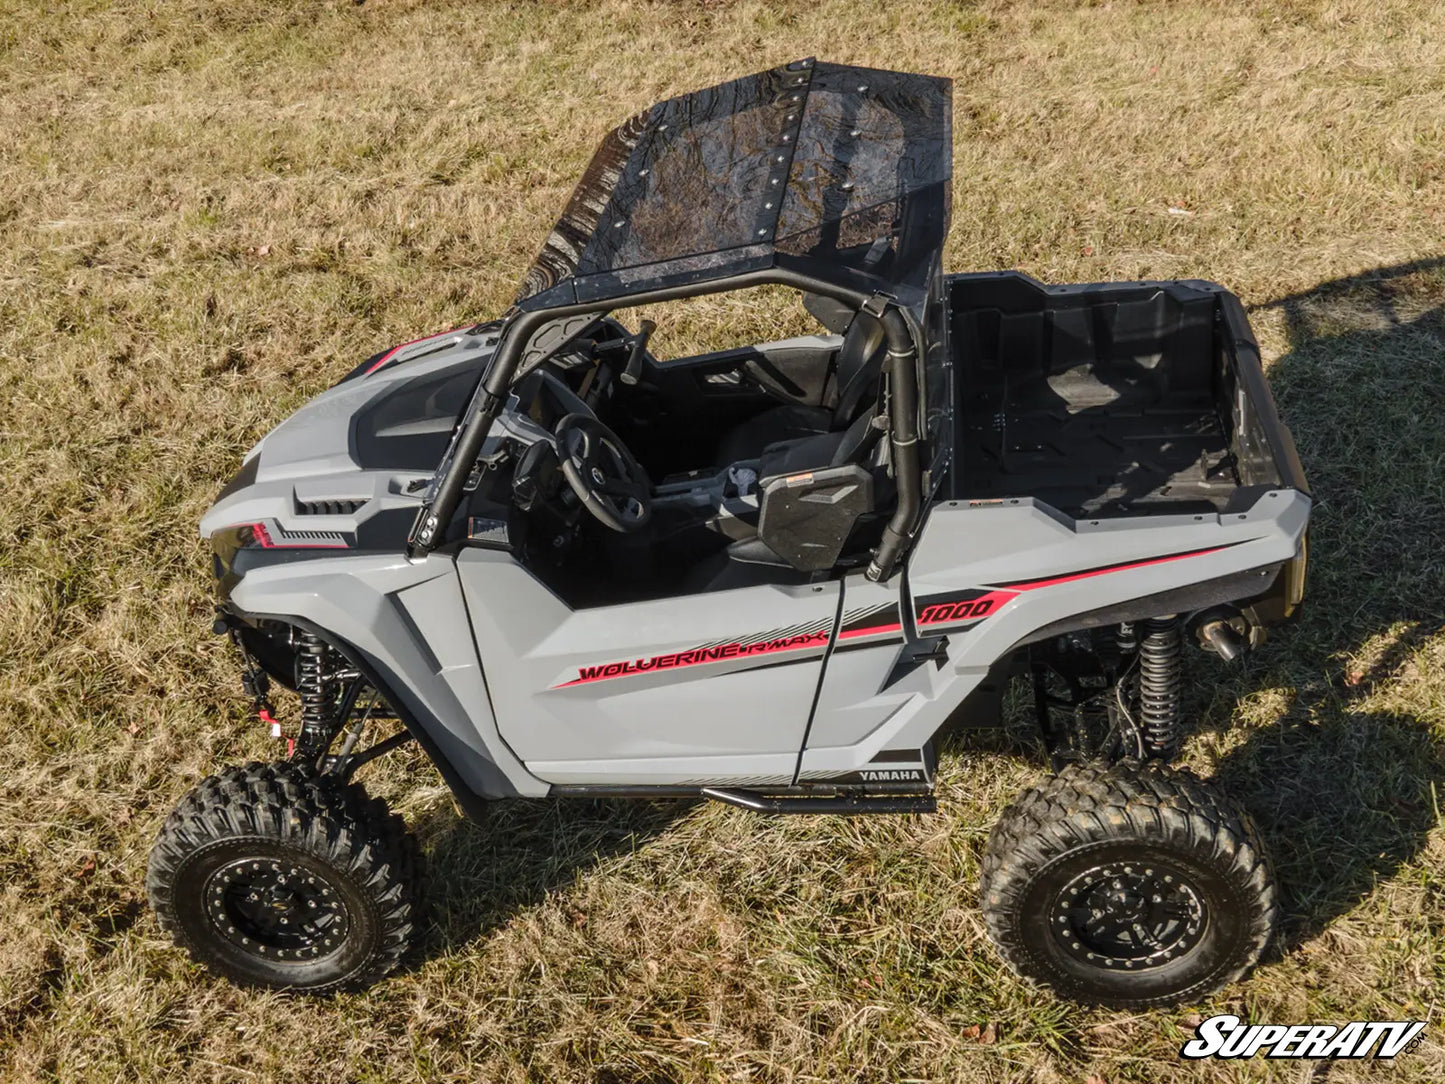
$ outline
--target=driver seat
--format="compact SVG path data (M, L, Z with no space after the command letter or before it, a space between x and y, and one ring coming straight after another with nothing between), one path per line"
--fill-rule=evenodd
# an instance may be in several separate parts
M773 444L847 431L859 417L861 408L871 403L878 385L886 349L886 337L881 321L868 313L861 311L853 315L847 326L836 360L837 405L833 408L795 404L785 404L766 410L731 429L719 443L716 461L724 465L761 458L764 450Z

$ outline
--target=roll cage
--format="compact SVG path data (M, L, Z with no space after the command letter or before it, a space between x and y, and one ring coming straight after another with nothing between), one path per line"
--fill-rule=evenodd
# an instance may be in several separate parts
M946 79L817 62L810 58L660 103L607 134L524 281L490 365L469 400L410 533L408 552L419 557L439 545L460 501L468 476L514 384L611 310L777 283L826 297L881 319L888 340L888 428L899 503L867 570L871 579L886 579L919 524L924 499L919 450L921 367L929 355L924 316L941 279L941 248L948 229L951 161L951 83Z

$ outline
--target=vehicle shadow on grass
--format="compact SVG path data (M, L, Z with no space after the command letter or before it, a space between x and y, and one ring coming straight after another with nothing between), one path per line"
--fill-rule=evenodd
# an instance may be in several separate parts
M1293 690L1283 718L1222 755L1214 777L1251 811L1272 855L1284 897L1280 952L1313 937L1419 853L1438 818L1434 794L1445 789L1445 752L1424 723L1411 715L1414 657L1445 625L1445 433L1439 422L1445 403L1445 257L1371 271L1256 307L1255 312L1282 311L1290 349L1270 367L1269 376L1282 416L1294 434L1315 500L1306 601L1300 617L1243 672L1208 671L1220 683L1215 700L1227 702L1270 685Z
M490 803L481 824L456 814L448 802L413 825L426 854L426 908L430 928L420 952L413 955L413 967L453 949L473 944L523 911L544 901L548 895L571 885L579 873L593 869L615 857L631 853L669 829L699 804L700 799L570 799L520 800Z

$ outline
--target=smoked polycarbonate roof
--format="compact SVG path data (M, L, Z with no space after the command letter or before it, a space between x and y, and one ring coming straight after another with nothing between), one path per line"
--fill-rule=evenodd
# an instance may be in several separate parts
M919 280L947 232L951 147L951 82L946 79L803 60L659 103L607 134L523 283L517 304L526 310L610 298L781 266L859 287Z

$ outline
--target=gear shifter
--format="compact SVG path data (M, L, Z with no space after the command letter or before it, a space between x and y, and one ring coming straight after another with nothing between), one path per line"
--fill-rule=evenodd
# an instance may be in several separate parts
M634 338L625 368L619 378L625 385L634 386L639 382L642 364L647 343L657 324L649 319L643 319L640 323L638 333Z

